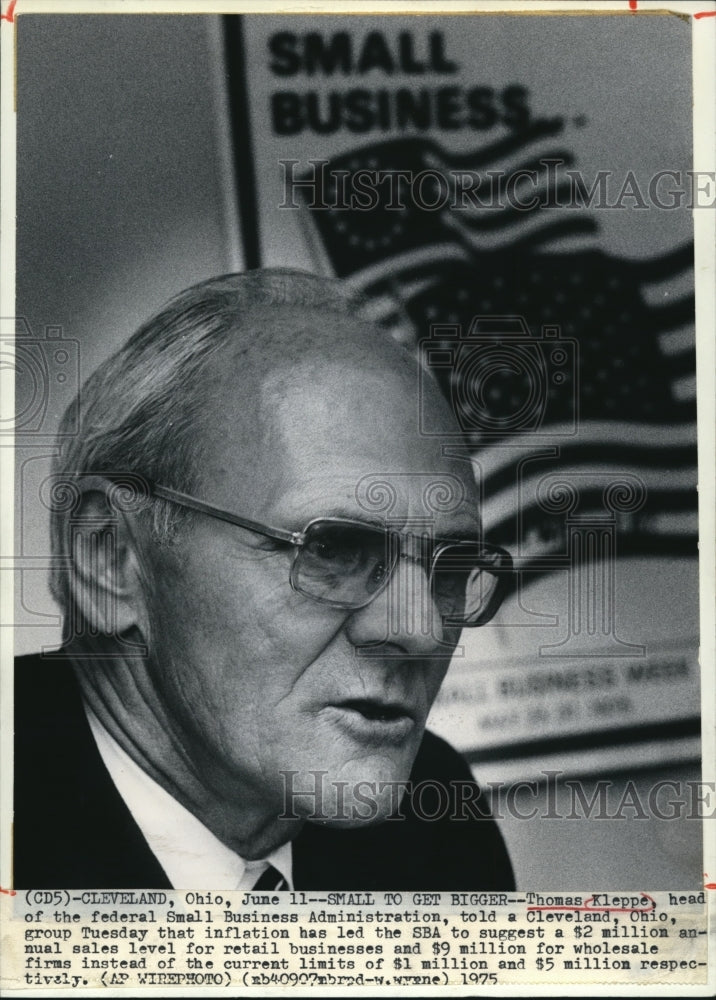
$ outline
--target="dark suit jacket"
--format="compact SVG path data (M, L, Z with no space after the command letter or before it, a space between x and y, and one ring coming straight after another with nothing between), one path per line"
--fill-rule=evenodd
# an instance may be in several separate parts
M87 722L70 662L61 657L26 656L17 660L15 688L15 755L14 880L15 888L171 888L167 878L104 767ZM421 812L441 814L434 822L419 818L407 804L400 807L406 818L355 830L341 830L307 823L293 844L295 889L324 890L508 890L513 888L512 870L501 835L490 817L450 819L451 809L439 809L426 785ZM466 763L447 743L426 732L411 775L413 782L441 783L452 793L451 782L472 780Z

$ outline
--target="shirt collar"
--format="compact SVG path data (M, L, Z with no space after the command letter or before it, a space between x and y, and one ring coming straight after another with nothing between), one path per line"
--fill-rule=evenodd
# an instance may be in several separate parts
M224 844L196 817L147 774L123 749L109 733L89 707L85 705L88 722L102 759L114 783L151 849L175 889L235 889L250 891L257 880L270 863L278 870L292 889L292 851L290 842L282 845L261 861L247 862Z

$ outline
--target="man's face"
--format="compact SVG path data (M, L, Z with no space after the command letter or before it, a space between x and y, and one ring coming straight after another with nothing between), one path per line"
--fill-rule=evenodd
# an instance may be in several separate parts
M408 778L429 711L445 673L458 633L443 631L440 619L425 603L426 577L418 561L402 558L388 587L368 606L352 611L324 606L293 590L288 581L295 548L200 514L175 544L155 552L151 601L153 681L172 725L197 770L219 795L261 800L274 815L285 810L284 788L313 791L317 778L325 793L322 804L311 794L287 803L302 816L318 811L329 819L384 818L390 808L389 795L375 812L353 800L356 783L401 782ZM205 469L200 498L262 524L299 531L314 517L339 516L375 523L386 518L368 485L382 481L395 493L388 515L392 527L424 529L426 516L437 536L473 535L478 532L476 491L468 461L444 459L438 442L418 435L417 376L388 347L385 360L360 362L351 348L334 361L304 360L273 372L254 397L233 388L225 357L211 407L201 429ZM426 506L426 488L431 482L459 489L453 509L437 513ZM432 425L454 430L436 389ZM415 618L395 610L413 610Z

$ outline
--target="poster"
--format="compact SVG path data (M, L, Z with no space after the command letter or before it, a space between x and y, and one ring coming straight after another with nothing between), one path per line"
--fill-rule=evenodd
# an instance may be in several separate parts
M267 265L298 257L361 288L394 334L419 347L423 361L449 391L472 449L487 534L516 554L520 574L516 599L492 632L471 633L436 706L436 723L454 739L460 706L460 746L478 761L549 753L557 766L575 754L595 770L614 766L619 746L625 766L641 742L657 743L666 762L698 757L697 560L692 194L674 186L679 177L691 186L689 86L677 69L691 49L687 24L668 14L642 25L637 43L632 21L618 12L558 18L534 12L526 32L524 18L462 12L451 17L332 18L308 26L284 18L250 17L227 28L235 114L248 109L248 127L235 146L243 192L241 207L253 233L246 251ZM636 43L648 60L664 59L645 96L634 95L633 66L623 52ZM679 625L669 619L674 585L682 598ZM271 166L251 172L248 159ZM574 58L560 65L560 53L570 50Z

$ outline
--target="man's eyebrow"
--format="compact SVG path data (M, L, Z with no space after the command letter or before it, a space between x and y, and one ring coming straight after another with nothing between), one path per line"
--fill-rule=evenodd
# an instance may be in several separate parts
M406 523L403 519L379 518L374 515L350 511L343 507L334 506L311 518L311 520L335 518L374 528L381 531L392 531L401 535L418 537L430 534L437 541L447 540L472 542L477 541L481 533L479 525L458 527L439 532L431 532L428 519L408 519Z
M390 522L380 518L367 512L356 512L355 510L340 506L332 506L327 508L321 508L320 512L313 515L309 520L312 521L323 518L329 519L333 518L352 522L385 531L386 527L390 527ZM304 525L309 522L305 521Z
M480 541L482 533L478 525L475 525L473 529L461 528L452 531L436 533L435 538L436 542L447 541L467 542L474 543Z
M336 519L350 522L383 531L387 530L407 535L423 535L430 532L430 523L429 516L410 518L385 516L381 517L367 510L358 510L339 501L322 506L318 503L308 515L304 514L299 518L286 512L281 520L287 524L291 523L295 527L288 529L302 531L311 522L323 519ZM432 533L437 540L448 540L473 542L479 539L483 533L478 519L474 524L466 524Z

